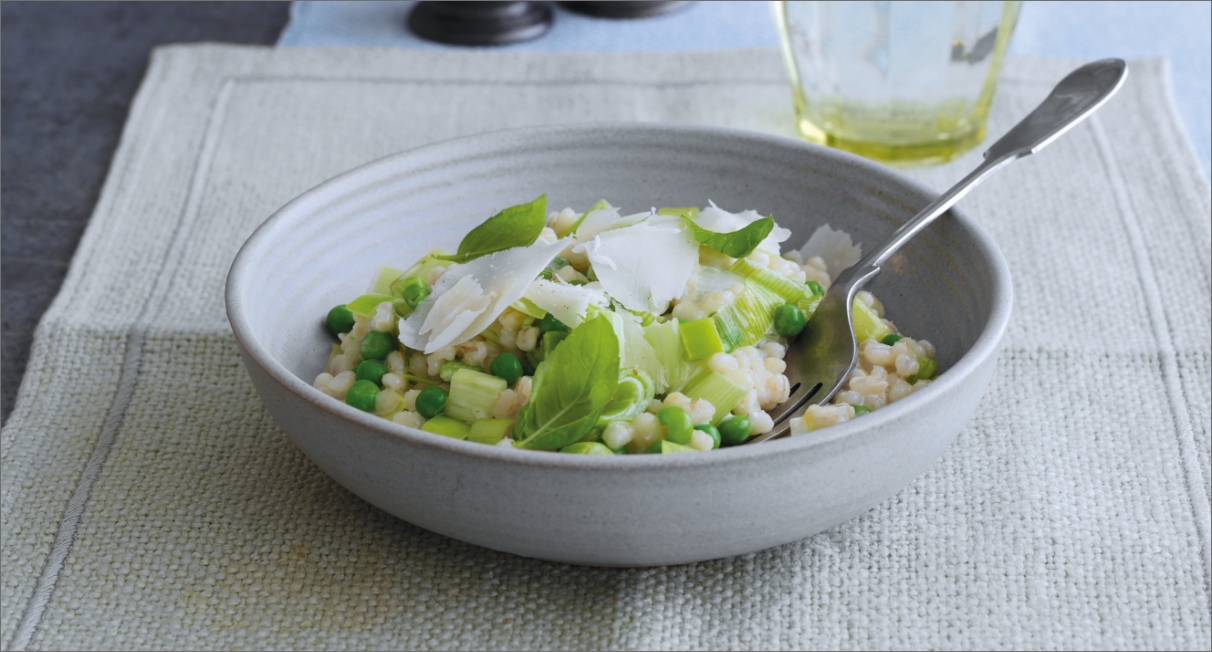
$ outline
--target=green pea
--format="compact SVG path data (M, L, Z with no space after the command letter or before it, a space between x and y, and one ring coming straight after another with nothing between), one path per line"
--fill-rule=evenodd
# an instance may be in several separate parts
M774 326L776 331L780 336L790 338L799 334L803 329L806 322L806 318L802 310L795 305L785 304L774 309Z
M898 335L893 333L889 333L880 340L883 344L890 346L894 345L897 342L903 338Z
M367 380L372 382L381 388L383 376L388 372L387 366L381 362L374 360L364 360L355 369L356 378L358 381Z
M694 430L702 431L708 434L713 440L713 449L718 449L721 445L721 434L715 426L709 424L695 425Z
M550 312L538 322L538 328L541 334L545 334L552 331L561 332L566 332L570 330L568 326L554 317Z
M364 360L383 360L395 348L393 339L390 334L379 331L370 331L364 338L361 344L360 353Z
M553 270L558 270L570 264L568 260L561 256L557 256L549 263L548 267Z
M369 380L358 380L349 389L347 393L346 400L347 404L366 412L373 412L375 409L377 397L380 391L378 385Z
M864 405L856 405L858 406L853 406L856 417L861 416L867 414L871 412L870 408Z
M722 445L729 446L741 444L745 442L748 438L751 430L751 425L749 419L745 417L733 415L723 420L718 426L722 441Z
M415 402L416 411L427 419L431 419L443 413L446 406L448 397L446 391L437 386L430 386L425 389L416 397Z
M583 286L587 285L587 282L579 279L575 279L569 282L569 284L573 286Z
M657 415L659 422L667 428L667 440L674 443L684 445L689 444L693 430L693 425L689 414L682 408L675 406L670 406L660 410Z
M490 366L490 370L493 375L506 380L509 385L513 385L523 374L523 370L521 362L515 356L510 353L503 353L494 359Z
M331 309L327 315L326 320L326 328L333 336L351 331L354 325L354 318L352 313L347 309L345 304L340 304Z
M554 275L552 270L549 268L545 268L539 273L539 278L550 281Z
M822 296L825 294L825 290L823 288L818 282L814 281L807 281L806 285L814 296Z

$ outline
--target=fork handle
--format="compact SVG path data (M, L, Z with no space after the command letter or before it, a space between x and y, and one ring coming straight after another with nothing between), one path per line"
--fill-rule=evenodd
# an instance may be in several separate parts
M880 271L881 265L894 255L901 247L945 212L978 185L997 171L1016 160L1018 156L1006 155L995 159L986 159L974 170L914 216L856 264L840 273L833 284L845 288L852 298L855 293Z
M904 224L855 265L842 272L835 278L826 298L843 295L838 303L846 315L852 354L856 345L849 317L849 308L859 290L881 271L881 266L907 242L983 181L1013 161L1039 151L1093 112L1116 92L1127 77L1126 63L1119 59L1105 59L1082 66L1065 77L1039 106L987 150L980 165ZM841 385L857 360L853 354L846 373L839 373L832 388L821 384L820 390L799 392L771 412L775 428L748 441L751 445L789 433L789 420L811 400L828 400Z
M854 274L843 273L835 282L846 282L853 278L871 278L868 268L878 268L908 241L974 188L994 173L1015 160L1038 152L1087 117L1110 98L1122 85L1128 74L1126 63L1120 59L1103 59L1080 67L1061 80L1044 101L985 152L983 163L908 221L852 268ZM859 281L857 288L865 281Z

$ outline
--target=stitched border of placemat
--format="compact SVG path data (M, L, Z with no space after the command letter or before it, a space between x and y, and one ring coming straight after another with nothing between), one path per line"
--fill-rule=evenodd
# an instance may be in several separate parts
M8 647L21 650L28 644L53 593L58 574L71 549L76 527L87 505L90 491L105 463L137 383L144 343L152 318L163 303L179 267L181 250L193 227L206 178L235 85L263 80L302 79L298 76L245 75L228 77L223 83L208 118L202 147L197 157L187 198L153 288L129 331L119 387L101 433L64 512L57 535L39 581ZM1124 189L1126 183L1111 151L1111 145L1099 118L1094 115L1093 123L1103 164L1113 178L1120 218L1133 239L1134 264L1146 290L1148 311L1160 351L1168 398L1183 453L1182 461L1195 522L1200 531L1205 584L1212 575L1209 544L1210 518L1207 497L1199 482L1206 482L1196 454L1192 423L1176 368L1176 355L1154 271L1144 247L1140 222ZM112 174L96 212L109 211L117 191L109 188L122 186L127 172L136 164L131 158L138 152L140 132L127 132L115 161L116 174ZM136 124L145 108L146 94L142 90L128 124ZM82 247L72 267L87 268L92 250ZM144 87L151 88L164 69L153 66ZM418 81L399 78L383 78L389 82ZM747 79L737 83L772 83ZM358 78L314 78L347 81ZM1187 143L1192 164L1198 165ZM379 81L378 77L359 81ZM722 83L716 78L707 83ZM553 86L564 82L549 81Z

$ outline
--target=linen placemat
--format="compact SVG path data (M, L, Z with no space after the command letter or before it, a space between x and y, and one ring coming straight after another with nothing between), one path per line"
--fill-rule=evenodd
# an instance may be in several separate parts
M516 126L608 120L666 121L722 125L794 136L790 97L777 52L769 50L650 54L499 54L356 50L285 50L205 45L158 49L133 107L105 188L60 294L40 324L16 407L2 434L0 642L8 649L123 648L1210 648L1209 505L1210 285L1210 193L1172 110L1164 61L1134 61L1121 93L1065 138L986 183L961 205L990 231L1009 260L1017 291L1014 317L989 394L947 454L909 487L863 516L817 536L752 555L676 567L620 570L565 566L488 551L421 530L367 505L327 478L272 424L242 368L223 310L223 281L234 254L251 231L286 200L339 172L383 155L452 137ZM1039 102L1075 62L1011 59L990 118L990 134L1000 134ZM950 165L908 172L939 190L963 176L979 153Z

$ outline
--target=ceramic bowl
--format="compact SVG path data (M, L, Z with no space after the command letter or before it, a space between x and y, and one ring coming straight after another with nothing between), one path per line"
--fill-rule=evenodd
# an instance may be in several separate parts
M608 124L504 131L433 145L369 163L306 192L269 218L250 238L233 262L225 289L228 315L247 370L267 409L286 435L323 471L369 503L413 524L463 541L528 557L578 564L634 566L678 564L753 552L811 535L855 517L902 489L925 470L952 441L977 406L994 371L998 349L1010 315L1013 294L1007 265L991 238L957 209L910 242L870 286L902 331L936 343L942 374L933 384L895 404L844 424L798 437L695 454L599 457L516 450L448 439L371 416L320 393L310 383L323 370L332 341L321 325L328 309L363 292L379 264L404 267L437 246L453 249L466 231L500 209L548 193L549 208L586 207L603 197L626 210L705 204L709 198L727 210L756 209L794 231L785 248L800 246L818 225L829 223L870 248L928 203L934 193L889 169L838 151L778 137L716 128L634 124Z

